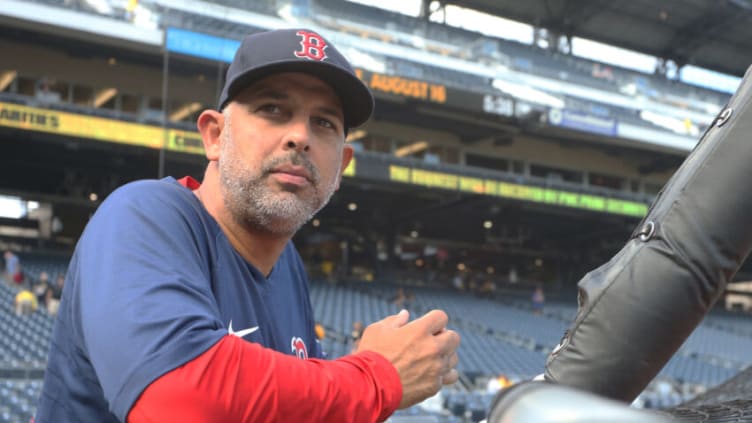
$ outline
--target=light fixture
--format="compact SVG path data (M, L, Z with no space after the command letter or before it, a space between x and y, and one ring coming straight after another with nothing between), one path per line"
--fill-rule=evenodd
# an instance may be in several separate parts
M183 105L178 108L169 115L169 121L178 121L182 120L191 115L202 108L202 104L198 102L191 102Z
M353 142L361 139L368 135L367 131L366 131L362 129L358 129L349 133L345 141L348 142Z
M24 210L22 198L18 197L0 195L0 217L5 218L15 219L19 219L26 214L26 210Z
M1 73L0 74L0 91L4 91L15 79L17 76L17 71L6 71Z
M321 223L319 219L313 219L312 222L312 226L315 227L319 227Z
M463 263L461 262L457 264L457 270L462 271L466 270L466 265Z
M417 230L412 230L410 233L410 237L415 238L416 238L420 235L419 234Z
M356 211L358 207L357 203L352 202L347 205L348 210L352 211Z
M93 107L97 108L100 107L114 97L118 92L116 88L104 88L95 93L93 101L92 100Z
M89 194L89 200L93 202L97 201L98 199L98 195L94 192L93 192Z
M428 142L424 141L418 141L411 144L399 148L394 152L394 156L399 157L403 157L417 153L423 151L428 148Z
M493 222L489 220L485 220L483 223L483 227L486 229L491 229L493 226Z

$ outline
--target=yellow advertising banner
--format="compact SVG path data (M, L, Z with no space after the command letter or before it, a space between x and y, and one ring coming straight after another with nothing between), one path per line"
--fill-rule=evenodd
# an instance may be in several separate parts
M457 189L458 180L458 176L456 175L440 172L429 171L420 169L412 169L411 176L411 181L413 184L422 185L428 187L433 187L449 189Z
M173 129L164 129L157 126L134 123L100 117L32 107L9 103L0 102L0 126L90 139L158 149L165 143L168 150L196 154L203 154L203 147L200 135L196 132Z
M132 123L98 117L46 109L42 109L7 103L0 103L0 125L23 129L92 139L154 148L160 148L164 141L164 131L158 127Z
M409 183L411 182L410 177L410 169L405 167L390 165L389 170L389 179L396 182Z
M462 191L471 192L475 193L482 194L486 193L486 187L483 179L461 176L459 179L459 190Z
M429 187L463 191L503 197L513 199L595 211L639 217L645 216L649 207L645 204L639 202L603 197L593 195L511 183L487 179L482 179L392 165L389 169L390 181L414 184Z
M173 151L177 151L189 153L200 154L204 154L203 142L201 136L196 132L187 131L172 129L168 129L168 140L167 149Z

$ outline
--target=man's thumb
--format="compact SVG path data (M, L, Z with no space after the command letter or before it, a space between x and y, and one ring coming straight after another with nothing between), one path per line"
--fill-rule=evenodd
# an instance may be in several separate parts
M385 319L385 323L389 326L396 328L401 327L408 323L409 319L409 313L406 309L402 309L399 313L389 316Z

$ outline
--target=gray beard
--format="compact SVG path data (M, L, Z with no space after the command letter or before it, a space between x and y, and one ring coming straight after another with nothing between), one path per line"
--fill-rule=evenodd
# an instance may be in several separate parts
M279 236L291 236L315 215L329 200L335 190L337 177L327 186L321 187L319 174L311 163L297 152L270 161L261 168L257 175L253 175L251 169L243 169L241 163L234 158L221 160L219 168L225 206L236 223L249 229ZM272 169L284 163L290 163L304 166L311 176L313 191L303 188L295 188L273 192L268 182Z

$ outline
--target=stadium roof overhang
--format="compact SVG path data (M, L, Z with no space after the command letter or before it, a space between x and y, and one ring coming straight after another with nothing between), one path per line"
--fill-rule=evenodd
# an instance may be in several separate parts
M477 10L540 27L562 34L580 37L672 60L680 65L689 64L730 74L741 76L752 62L752 27L749 23L752 16L752 0L637 0L616 2L607 0L441 0L442 5L452 4Z

